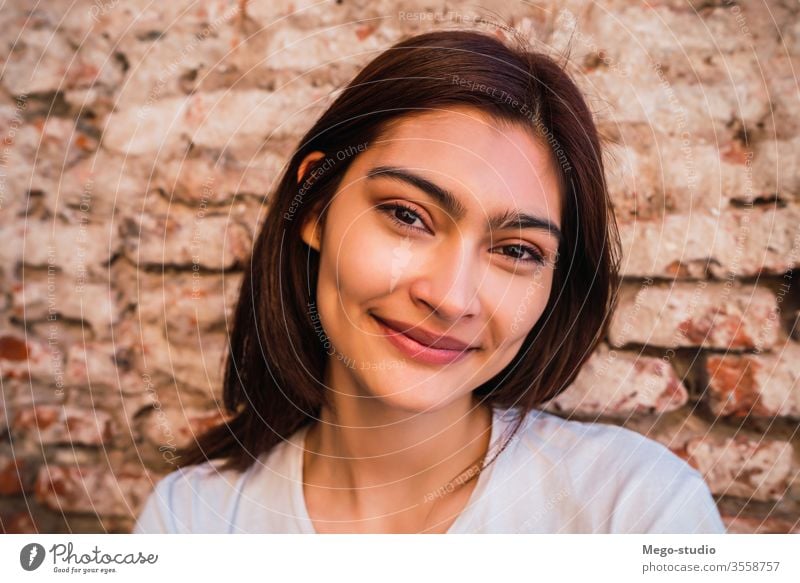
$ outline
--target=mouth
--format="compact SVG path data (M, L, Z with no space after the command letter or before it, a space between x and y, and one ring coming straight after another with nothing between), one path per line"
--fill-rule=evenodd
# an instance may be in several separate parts
M392 320L385 320L376 316L372 315L386 338L391 344L406 356L415 360L431 364L449 364L463 359L480 348L476 346L471 346L456 339L444 336L437 336L422 330L416 329L409 325Z

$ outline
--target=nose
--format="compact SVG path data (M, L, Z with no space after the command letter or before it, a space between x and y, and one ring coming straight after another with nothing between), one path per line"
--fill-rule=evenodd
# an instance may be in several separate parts
M414 301L425 305L444 321L453 322L466 317L474 317L480 313L480 303L479 290L481 278L485 276L481 269L479 261L470 245L466 241L462 240L450 246L433 249L423 271L415 279L410 288L410 292Z

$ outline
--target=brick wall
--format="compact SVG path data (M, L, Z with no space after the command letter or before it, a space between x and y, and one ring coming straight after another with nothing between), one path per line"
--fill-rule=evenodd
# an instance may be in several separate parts
M431 0L335 2L314 9L310 0L155 2L150 0L49 2L32 11L20 0L4 5L0 94L0 360L0 526L4 532L128 532L154 481L174 468L175 448L215 421L226 327L250 244L267 208L265 198L296 141L332 96L369 58L407 33L458 26L495 30L475 18L500 18L544 50L571 53L573 73L588 96L607 141L609 179L625 248L623 294L608 337L571 388L547 407L558 414L626 425L667 445L704 474L731 532L800 532L800 391L799 296L795 272L800 262L800 191L798 87L794 72L800 70L800 22L796 3L701 1L508 2L452 3Z

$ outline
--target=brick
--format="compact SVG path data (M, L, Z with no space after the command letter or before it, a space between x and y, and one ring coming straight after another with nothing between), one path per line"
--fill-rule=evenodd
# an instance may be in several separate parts
M238 0L201 1L195 0L177 0L173 2L155 4L146 0L130 0L125 2L111 3L94 3L88 11L84 8L75 11L67 21L76 37L80 38L93 29L98 29L108 34L110 40L119 41L130 40L147 46L153 43L141 39L148 33L154 31L168 31L175 27L191 28L199 33L206 24L216 21L222 15L237 7Z
M602 102L610 118L619 123L643 124L677 136L688 130L693 139L714 140L715 135L726 132L731 120L742 119L752 127L769 112L769 100L757 69L751 62L730 81L705 86L685 80L672 81L665 77L659 77L656 71L657 62L648 61L645 66L636 71L636 83L620 81L619 75L609 71L594 71L576 79L577 84L588 96L601 96L595 100ZM662 70L666 63L661 63Z
M792 146L796 149L797 145L786 142L781 146L779 159L772 149L773 144L760 144L752 151L746 151L739 143L730 139L724 143L697 138L687 142L683 138L659 132L657 128L644 128L636 124L609 124L602 129L618 143L609 143L604 153L608 183L617 219L621 223L631 223L638 220L651 221L657 226L665 215L679 215L681 220L691 225L690 219L700 213L702 220L719 222L721 209L727 209L730 201L752 201L771 197L793 185L788 177L783 178L780 191L776 181L774 168L788 165L797 158ZM687 233L678 232L680 243L687 239ZM640 225L643 229L653 228L648 221ZM727 251L721 244L714 252ZM661 237L660 242L670 242L669 238Z
M32 272L26 275L24 282L17 282L12 286L13 295L12 312L18 319L30 322L55 318L59 316L88 323L96 337L110 337L111 329L120 319L120 305L118 301L118 292L109 288L111 284L91 283L57 272L50 275L45 272Z
M619 347L628 344L637 344L664 347L699 347L731 350L768 349L776 344L778 333L776 296L768 289L701 281L695 284L676 283L666 287L642 284L638 290L629 288L621 297L620 304L613 317L609 332L610 344Z
M225 417L222 412L215 410L203 410L191 408L178 409L171 407L164 408L158 407L145 414L139 426L139 430L147 443L160 451L170 451L193 443L202 433L223 421Z
M258 154L256 158L240 161L226 156L218 157L208 153L200 157L167 162L160 169L158 181L164 190L176 199L192 203L198 203L203 200L208 204L228 203L238 195L251 195L264 199L277 184L285 161L284 156L271 152Z
M110 441L113 433L111 416L107 413L98 409L88 410L69 406L40 405L30 408L20 409L16 412L11 429L23 439L31 439L43 444L51 444L68 443L86 445L101 445Z
M35 486L35 496L38 501L54 511L72 513L89 513L101 516L129 516L138 512L152 488L153 481L151 476L144 472L121 471L113 472L104 467L62 466L50 464L40 467ZM100 491L103 495L97 496Z
M128 371L131 365L129 361L132 357L130 349L121 343L101 343L87 342L69 346L67 356L65 371L66 382L71 385L82 386L93 386L101 385L118 388L121 383L123 388L132 375Z
M600 95L596 108L609 112L618 123L630 122L647 124L661 129L668 128L677 135L684 131L713 141L732 119L740 119L753 126L769 113L769 94L761 72L759 59L751 52L738 50L745 39L738 29L737 21L723 10L701 18L692 10L674 10L662 5L645 11L639 6L625 6L605 14L592 12L584 17L565 8L555 19L553 35L547 45L557 52L568 47L588 51L593 43L598 44L613 67L599 69L577 79L590 98ZM709 53L723 61L713 67L703 68L703 60ZM661 63L661 73L657 74L653 63ZM639 41L648 38L646 47ZM713 54L708 50L713 42Z
M258 90L222 91L199 93L189 97L178 97L163 99L114 112L102 138L104 147L116 152L138 155L164 152L169 153L190 141L197 146L222 149L235 142L298 135L309 128L309 121L320 114L330 98L333 87L318 87L297 83L275 92Z
M643 151L638 144L624 142L620 144L609 144L603 151L608 189L613 204L616 219L620 225L637 220L647 220L660 217L665 211L662 190L656 180L657 168L656 162L649 152Z
M708 3L666 0L650 6L648 10L642 10L640 5L623 0L618 2L604 2L604 10L592 11L585 16L567 8L563 8L555 19L568 33L570 21L575 21L585 35L593 35L607 46L610 56L621 58L627 56L632 59L653 52L661 55L678 56L713 46L717 52L728 53L741 49L742 37L738 23L724 6L715 7L702 13L702 17L695 11ZM643 46L642 39L647 39L647 44Z
M67 23L89 14L85 6L73 6L71 11L66 5L48 13L42 11L32 14L28 11L14 6L7 7L4 45L15 47L9 56L3 80L10 93L44 93L78 87L101 86L117 86L122 79L122 73L114 59L109 58L115 48L108 39L99 34L64 34L71 27ZM20 42L17 34L25 30L24 42Z
M189 103L187 97L177 97L161 100L152 104L142 104L112 113L109 122L105 127L102 139L102 146L113 152L136 156L161 152L168 156L187 143L182 120Z
M690 464L703 474L713 495L730 496L762 501L775 501L781 498L789 486L793 470L793 450L789 442L764 438L757 440L741 435L732 438L722 439L718 437L697 437L688 441L685 447L685 457Z
M780 274L800 266L800 239L795 228L800 220L800 207L791 206L786 208L753 208L728 211L719 216L709 213L697 212L687 215L668 215L659 220L629 222L620 225L620 234L623 245L622 273L628 277L702 278L709 274L718 278L754 276L764 274Z
M10 246L4 246L0 254L0 262L8 265L21 260L26 266L45 268L49 266L62 271L74 278L81 280L94 274L101 275L107 272L107 267L110 260L119 250L119 242L115 228L109 225L79 224L68 224L58 221L24 221L17 224L6 233Z
M156 325L163 329L166 325L171 339L176 342L196 341L198 333L226 327L226 322L230 324L241 283L241 274L233 273L224 276L192 274L190 278L182 278L142 275L138 307L140 316L145 322Z
M706 372L709 379L706 399L712 411L719 416L743 417L748 415L800 419L800 345L790 341L776 349L774 354L709 355L706 361Z
M290 27L280 27L269 37L265 52L268 57L265 64L270 67L290 70L305 73L330 60L332 54L336 54L336 66L328 68L331 75L327 80L336 83L346 83L362 67L386 47L399 40L397 30L382 23L372 25L362 22L344 23L335 28L325 28L308 30Z
M36 474L31 460L4 454L0 454L0 496L13 496L32 492L34 479Z
M199 6L186 6L184 11L159 22L150 19L162 9L146 10L141 16L145 22L151 22L147 28L128 22L129 27L118 46L130 64L130 72L125 86L120 88L118 96L118 108L123 109L154 103L159 100L183 95L188 92L186 82L188 78L202 79L203 90L208 90L206 80L220 71L228 72L226 83L237 82L242 75L240 63L236 58L235 48L243 39L242 23L239 19L241 5L230 0L217 3L201 2ZM250 47L259 40L257 36L248 43ZM163 12L172 13L168 8Z
M783 518L778 518L769 516L765 517L743 516L721 514L728 534L800 534L800 521Z
M6 20L6 30L26 30L25 42L13 43L14 50L9 52L2 81L3 86L13 95L48 92L57 90L63 81L65 61L65 56L74 54L74 50L61 35L55 34L49 29L32 30L29 24L27 27L24 12L20 11L15 14L15 18Z
M63 385L63 361L64 357L57 347L49 347L47 343L29 336L25 337L14 333L0 333L0 377L6 379L38 380Z
M745 208L724 215L723 227L731 236L732 241L727 258L727 273L732 276L743 277L784 273L800 266L800 234L797 229L800 218L800 207L790 206L784 208Z
M766 197L776 195L785 200L796 200L800 192L800 138L796 135L782 139L776 139L770 134L770 138L757 143L754 147L754 155L752 165L752 174L747 178L755 184L749 193L745 187L745 194L733 197L738 200L752 200L757 196Z
M145 196L150 189L153 169L147 162L130 156L124 156L101 149L82 158L74 164L60 171L57 186L47 193L49 208L69 214L70 220L74 222L87 221L106 225L113 220L116 215L142 212Z
M36 524L36 522L29 512L25 511L12 512L0 514L0 532L7 534L21 534L40 533L39 529Z
M187 122L194 130L191 135L192 142L198 145L213 148L222 148L231 142L245 140L251 135L261 138L272 138L283 135L297 135L310 128L310 121L321 114L331 97L330 93L333 87L317 87L296 83L279 91L269 92L256 90L238 91L225 91L194 95L186 113Z
M730 235L721 227L719 217L698 212L687 215L668 215L659 220L640 220L620 224L620 235L623 249L622 274L629 277L704 277L708 271L714 275L722 275L726 259L723 255L730 246Z
M584 365L575 382L549 404L548 408L556 412L593 416L626 417L633 414L646 413L664 413L676 410L686 404L688 397L687 390L669 363L659 359L605 349L594 352L588 363Z
M3 397L0 401L0 438L7 432L9 420L13 415L10 405L8 401L8 397L5 390L4 391Z
M793 81L800 64L800 56L796 52L790 55L784 51L776 50L764 62L763 66L765 71L771 71L766 80L770 95L774 105L772 114L765 119L766 125L765 132L767 136L774 136L778 138L795 138L800 132L800 123L797 119L796 112L800 104L800 98L797 94L796 85ZM792 29L788 27L784 30L788 32ZM785 177L792 177L789 173Z
M35 148L34 160L38 172L46 176L56 178L64 168L72 166L89 153L96 149L98 145L98 141L91 132L87 133L84 126L76 124L73 120L51 116L44 119L37 119L27 127L31 130L28 139L36 142L28 145Z
M194 212L176 205L167 213L144 214L126 219L123 230L125 251L128 258L139 266L162 266L167 265L216 270L228 269L243 263L249 255L252 243L251 234L248 228L225 214L218 214L202 207ZM187 283L192 275L186 274Z
M168 342L159 329L143 328L143 355L148 365L156 371L175 379L181 391L194 390L207 397L214 398L221 395L223 364L228 344L225 335L213 333L204 334L200 340L196 339L194 345L176 345Z

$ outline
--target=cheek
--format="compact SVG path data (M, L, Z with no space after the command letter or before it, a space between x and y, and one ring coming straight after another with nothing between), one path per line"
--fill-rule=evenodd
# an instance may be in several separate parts
M391 284L393 265L392 261L397 255L402 242L399 238L389 240L377 230L374 223L365 216L361 216L329 233L329 239L323 244L324 254L323 261L326 278L330 280L329 285L345 299L359 299L373 297L386 293Z
M539 277L531 276L531 279L514 290L513 297L507 294L507 299L498 310L497 314L503 314L500 319L507 336L506 341L510 343L521 342L542 316L551 292L551 275L543 275Z

